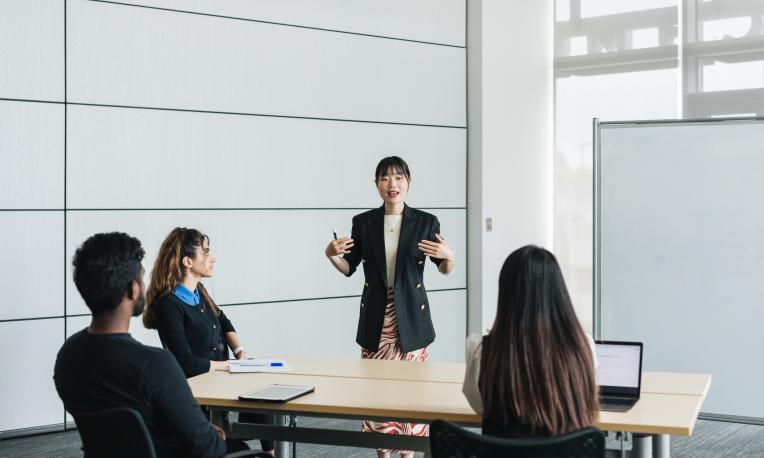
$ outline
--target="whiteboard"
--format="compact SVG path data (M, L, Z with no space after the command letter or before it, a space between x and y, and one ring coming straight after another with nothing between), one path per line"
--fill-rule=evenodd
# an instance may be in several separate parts
M597 334L607 340L634 340L644 342L644 371L700 372L712 374L711 388L701 410L706 417L764 424L764 247L764 118L706 120L598 123L594 125L595 163L594 204L595 213L594 260L595 325Z

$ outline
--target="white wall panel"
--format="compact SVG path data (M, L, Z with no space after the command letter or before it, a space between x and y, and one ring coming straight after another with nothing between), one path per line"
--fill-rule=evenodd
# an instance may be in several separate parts
M211 237L211 249L217 258L214 277L206 281L214 299L222 304L360 295L363 279L360 271L349 279L336 272L322 253L331 239L331 228L338 228L342 234L350 234L352 215L361 212L354 210L328 210L282 211L265 210L261 211L71 211L67 220L67 256L71 257L77 246L94 233L110 231L123 231L140 239L147 253L144 264L148 276L162 240L174 226L197 227ZM465 287L465 273L463 259L465 247L465 210L433 210L440 220L443 234L457 254L457 270L449 275L439 274L433 263L427 262L425 284L428 290ZM75 289L71 286L67 293L68 314L89 313Z
M250 356L287 355L360 357L360 350L355 341L358 319L360 298L345 298L339 299L259 304L225 307L224 311L231 320Z
M4 350L2 360L3 369L0 373L0 393L2 393L2 415L0 415L0 432L9 430L62 423L64 416L63 404L58 397L52 377L57 353L64 341L63 319L48 319L0 323L0 345Z
M0 238L3 242L3 262L0 268L0 289L3 293L3 298L0 302L0 320L23 318L62 316L64 312L64 237L64 222L63 211L1 211L0 216Z
M225 313L231 320L250 356L298 355L323 356L360 357L361 349L355 342L358 321L360 297L339 299L260 304L224 307ZM436 341L429 347L431 361L463 362L466 324L466 295L464 290L429 293L432 316L436 333Z
M0 4L0 70L0 97L38 100L63 101L64 97L64 0L3 0Z
M0 101L0 183L2 187L0 194L0 208L23 209L64 208L64 105L56 104Z
M373 180L375 166L382 157L393 154L401 155L410 165L414 179L410 195L417 205L464 207L465 201L466 129L461 129L311 120L83 106L70 106L68 115L67 198L69 208L201 208L368 207L378 205L379 199Z
M429 348L431 362L464 362L465 348L467 301L466 289L456 291L441 291L428 293L431 314L437 338Z
M465 49L447 47L282 26L94 2L70 1L68 12L68 98L75 102L267 114L465 126Z
M134 0L127 3L258 20L407 39L461 46L465 46L465 0L418 0L414 2L407 0L355 0L351 2L344 0L257 0Z

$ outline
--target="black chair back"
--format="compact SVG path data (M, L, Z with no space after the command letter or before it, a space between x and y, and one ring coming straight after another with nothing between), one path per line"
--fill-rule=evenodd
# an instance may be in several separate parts
M492 457L527 458L603 458L605 454L605 438L603 432L595 428L588 427L560 436L541 438L508 439L478 434L462 428L450 422L436 419L430 426L430 441L432 458L484 458Z
M84 454L86 458L123 458L134 457L157 458L152 439L142 417L136 410L124 407L89 413L79 413L71 412L76 422L83 445Z

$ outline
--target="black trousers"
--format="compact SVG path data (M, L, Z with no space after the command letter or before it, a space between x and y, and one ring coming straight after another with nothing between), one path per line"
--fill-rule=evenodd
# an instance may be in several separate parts
M239 423L252 423L274 425L275 421L273 414L264 414L245 412L241 412L239 415ZM274 449L274 442L270 440L260 440L262 451L269 451ZM210 409L206 406L200 406L207 419L210 419ZM237 448L234 444L228 443L229 447ZM224 425L224 429L229 430L228 424ZM234 439L229 439L226 441L237 441ZM240 451L238 450L229 450L229 453L235 451ZM226 422L227 424L227 416L225 416Z
M239 415L239 423L257 423L261 424L274 425L275 421L273 414L265 414L246 412L240 412ZM265 451L274 450L274 442L270 440L260 440L262 450Z

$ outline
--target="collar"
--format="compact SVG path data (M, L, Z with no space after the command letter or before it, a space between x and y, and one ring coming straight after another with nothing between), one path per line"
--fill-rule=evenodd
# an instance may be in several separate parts
M181 283L173 289L173 294L187 304L187 305L194 306L198 305L200 302L200 295L198 289L196 289L192 292Z
M414 215L414 211L409 205L404 202L404 208L402 214L404 218L405 219L409 219L413 217ZM379 207L375 209L377 214L380 215L384 216L385 215L384 210L384 201L383 204Z

